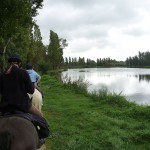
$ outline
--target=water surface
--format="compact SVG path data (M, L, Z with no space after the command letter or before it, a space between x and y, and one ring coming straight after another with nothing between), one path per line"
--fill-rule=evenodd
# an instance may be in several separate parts
M100 89L105 85L110 92L120 93L125 96L128 100L133 101L138 104L146 105L150 105L150 69L136 68L86 68L84 69L69 69L69 70L62 73L62 76L66 76L66 75L72 79L72 80L76 80L80 78L82 78L90 83L90 85L88 88L89 92L94 90L98 91Z

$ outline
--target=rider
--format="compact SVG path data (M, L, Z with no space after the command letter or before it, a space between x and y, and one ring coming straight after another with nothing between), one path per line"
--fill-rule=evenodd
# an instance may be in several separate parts
M31 99L30 101L28 94L26 93L33 94L34 92L34 87L32 83L29 75L26 70L20 68L22 60L21 59L19 55L15 54L12 54L8 60L8 61L10 64L8 69L0 75L0 113L1 111L2 115L9 114L13 114L17 111L22 112L33 114L34 117L37 122L36 118L41 119L47 126L47 123L42 116L41 112L33 105ZM39 132L41 131L45 132L45 136L44 134L40 137L39 135L39 148L43 143L44 145L45 140L44 137L47 137L49 133L49 131L48 126L44 131L41 129L40 128Z
M30 100L28 94L26 93L33 94L34 92L34 88L31 81L27 71L20 68L22 60L18 54L12 54L8 60L9 64L10 62L9 68L0 75L0 94L1 98L0 103L0 111L3 115L4 114L8 112L13 112L17 110L20 111L27 113L27 112L38 115L38 116L42 116L41 112L36 108L32 105L32 101Z
M26 66L26 70L28 73L32 82L32 83L36 89L40 92L41 92L42 95L42 92L38 85L41 79L41 77L34 69L33 71L33 67L31 63L30 65L29 62Z

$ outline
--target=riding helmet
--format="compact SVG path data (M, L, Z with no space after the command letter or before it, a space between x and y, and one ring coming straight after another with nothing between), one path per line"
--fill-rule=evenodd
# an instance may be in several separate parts
M21 57L17 54L13 54L9 57L8 62L19 62L17 63L22 62Z
M28 63L26 66L27 71L28 70L30 70L34 67L31 66L33 65Z

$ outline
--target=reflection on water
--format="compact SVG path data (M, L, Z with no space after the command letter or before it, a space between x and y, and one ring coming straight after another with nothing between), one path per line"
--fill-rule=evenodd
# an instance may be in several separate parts
M62 76L64 76L68 75L72 80L76 80L80 78L78 77L85 79L83 80L89 81L90 85L88 89L89 91L98 90L104 86L106 86L110 92L121 93L127 97L130 101L133 101L139 104L148 105L150 105L150 93L149 89L150 85L150 69L132 68L86 68L84 69L69 69L69 70L62 73Z
M150 75L148 74L142 75L144 74L140 75L139 76L139 82L143 81L144 80L148 82L150 82Z

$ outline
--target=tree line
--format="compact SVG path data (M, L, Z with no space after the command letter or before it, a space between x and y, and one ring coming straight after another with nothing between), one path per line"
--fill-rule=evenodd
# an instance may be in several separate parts
M126 63L127 67L150 67L150 52L148 51L144 52L139 52L138 55L132 56L134 57L129 57L126 59Z
M138 55L132 56L134 57L129 56L125 61L118 61L114 59L108 58L110 57L106 58L99 58L95 61L90 59L86 59L83 57L82 59L81 57L77 58L73 58L69 57L70 58L65 58L64 61L63 66L67 68L80 68L85 67L83 68L98 67L129 67L150 68L150 52L148 51L144 52L140 52L139 50Z
M65 57L63 64L63 67L68 68L84 68L99 67L123 67L125 66L125 62L123 61L116 61L115 59L105 58L97 58L97 60L96 61L89 58L85 59L84 56L82 59L81 57L77 58L76 57L74 58L68 57L70 58Z

